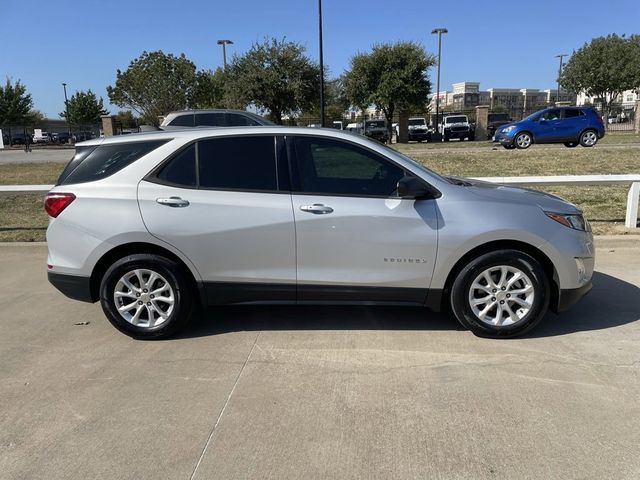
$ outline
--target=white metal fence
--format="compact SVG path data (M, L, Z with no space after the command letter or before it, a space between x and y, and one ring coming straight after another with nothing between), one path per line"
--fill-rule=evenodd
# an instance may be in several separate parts
M582 175L548 176L510 177L478 177L474 179L495 183L509 185L543 186L582 185L629 185L626 210L625 223L626 228L636 228L637 226L640 197L640 175L634 174L622 174L620 175ZM51 189L54 185L0 185L0 194L16 193L45 192Z

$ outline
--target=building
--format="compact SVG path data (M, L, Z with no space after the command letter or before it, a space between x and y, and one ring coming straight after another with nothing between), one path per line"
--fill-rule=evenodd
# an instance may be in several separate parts
M640 92L635 90L628 90L621 93L616 99L613 104L611 114L621 119L629 118L633 118L633 113L635 110L636 101L640 99ZM577 95L577 105L581 106L584 105L592 105L599 107L601 102L600 98L592 96L588 96L584 91Z
M509 112L514 119L521 118L537 110L554 104L558 101L574 105L576 101L576 95L561 90L559 100L557 89L548 89L544 90L525 88L491 88L481 91L479 82L460 82L452 85L452 92L439 92L440 106L442 110L459 112L473 109L479 105L489 105L491 110L498 109ZM435 109L435 94L430 100L431 110Z

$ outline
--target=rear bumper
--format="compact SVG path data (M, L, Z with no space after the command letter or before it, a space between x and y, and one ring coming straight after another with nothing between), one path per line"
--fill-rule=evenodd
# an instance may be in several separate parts
M557 313L564 311L568 309L576 303L585 295L591 291L592 287L592 282L590 281L581 287L574 289L561 289L559 293L558 300L556 305L552 306L552 310Z
M72 299L92 303L95 301L91 293L90 277L70 275L51 272L47 272L48 280L53 286L66 296Z

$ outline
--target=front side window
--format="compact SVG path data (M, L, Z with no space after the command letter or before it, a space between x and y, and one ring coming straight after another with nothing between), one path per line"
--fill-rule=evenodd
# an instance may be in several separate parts
M136 142L124 143L103 144L96 147L85 157L79 161L73 170L69 172L63 172L64 177L59 178L59 185L75 184L99 180L107 177L122 169L138 159L159 147L170 140L165 139L163 140L141 141ZM75 157L70 164L74 163Z
M229 126L226 121L225 117L225 113L221 112L214 113L199 113L195 115L195 126L210 126L214 127L219 126Z
M227 120L228 126L258 126L259 124L254 120L244 115L239 114L235 113L227 113Z
M560 119L560 109L551 109L544 112L543 113L541 117L542 120L548 120L548 121L552 120L556 120Z
M376 154L354 144L327 139L308 137L295 137L295 147L299 180L302 192L331 195L375 196L388 197L394 194L397 187L397 183L405 174L404 170Z
M202 140L198 142L199 179L201 188L241 190L277 191L277 174L274 136L236 136Z

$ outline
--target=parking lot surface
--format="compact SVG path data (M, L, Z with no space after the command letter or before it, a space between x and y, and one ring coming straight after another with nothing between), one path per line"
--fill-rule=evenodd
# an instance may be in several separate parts
M539 327L526 338L500 341L481 339L464 330L451 317L418 308L372 307L233 306L209 310L182 336L167 341L137 342L117 332L105 319L99 306L68 301L45 281L46 246L2 243L0 250L0 477L4 479L242 479L249 478L300 479L348 478L359 479L571 479L640 479L640 242L600 242L593 292L560 317L550 313Z

